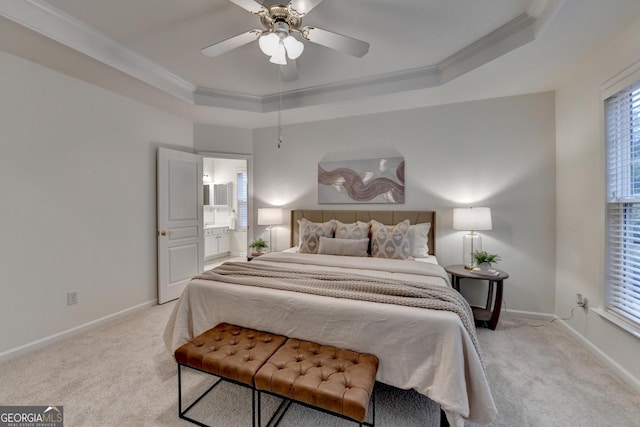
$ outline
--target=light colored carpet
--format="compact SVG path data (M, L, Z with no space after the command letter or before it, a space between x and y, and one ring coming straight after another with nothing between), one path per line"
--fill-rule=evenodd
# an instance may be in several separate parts
M160 338L174 303L143 310L128 317L56 343L45 348L0 364L0 405L64 405L65 426L182 426L193 425L177 417L177 373L175 363ZM555 324L542 327L531 327L542 322L502 315L497 331L479 328L478 332L494 397L500 413L493 426L638 426L640 418L640 398ZM424 426L439 425L439 406L417 393L379 385L377 389L377 424L381 426ZM216 427L250 426L251 395L249 389L222 383L217 390L191 413ZM284 419L281 426L353 426L354 424L294 404ZM187 374L185 378L187 399L195 394L211 380L201 374ZM266 398L263 404L265 412L272 411L278 403L274 398Z
M242 262L247 261L247 256L228 256L212 259L207 261L204 267L204 271L212 269L226 262Z

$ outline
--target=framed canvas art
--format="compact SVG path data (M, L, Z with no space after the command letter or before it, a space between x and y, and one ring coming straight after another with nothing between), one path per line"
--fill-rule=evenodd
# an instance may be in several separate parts
M391 158L322 162L318 163L318 204L381 203L404 204L404 157L399 157Z

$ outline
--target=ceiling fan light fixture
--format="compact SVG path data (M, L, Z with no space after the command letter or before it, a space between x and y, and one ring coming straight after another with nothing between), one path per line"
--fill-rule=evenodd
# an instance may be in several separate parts
M304 44L292 36L290 35L283 40L284 48L285 46L286 50L289 59L294 60L298 58L303 53L304 49Z
M279 49L280 43L280 37L272 32L268 34L261 36L258 41L261 50L264 54L268 56L272 56L276 55Z
M286 51L285 46L281 43L279 43L277 50L275 54L271 56L270 62L276 64L281 65L285 65L287 64L286 59Z
M304 50L306 41L330 48L353 56L360 57L364 56L369 50L369 43L316 27L302 25L303 17L324 0L291 0L284 4L278 0L230 0L231 2L258 16L264 29L254 29L211 45L201 49L202 53L210 57L214 57L252 42L258 39L261 51L270 58L271 63L281 65L280 70L281 76L286 81L293 81L297 79L298 73L295 60L300 57ZM292 33L297 33L298 37L293 37Z

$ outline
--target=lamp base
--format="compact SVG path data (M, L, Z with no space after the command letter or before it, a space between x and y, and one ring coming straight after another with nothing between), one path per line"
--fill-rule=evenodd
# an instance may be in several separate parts
M482 240L480 235L472 232L472 233L464 235L463 240L463 259L465 268L470 270L476 267L476 265L473 254L477 251L482 251Z

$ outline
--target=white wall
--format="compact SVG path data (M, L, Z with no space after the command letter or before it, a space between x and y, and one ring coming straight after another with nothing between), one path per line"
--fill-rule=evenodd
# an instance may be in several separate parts
M194 134L194 146L197 151L207 151L220 153L251 154L253 140L252 131L248 129L243 129L203 124L193 124Z
M193 128L191 123L83 82L0 51L0 94L0 237L0 356L10 350L156 299L156 152L159 145L191 150L193 146ZM79 291L79 304L67 307L65 294L73 289Z
M555 278L555 115L553 93L536 94L464 103L287 126L283 130L284 145L277 149L275 128L254 131L254 208L275 205L287 208L386 209L432 209L437 211L437 254L441 264L462 263L462 233L451 229L453 206L491 206L493 214L494 230L483 232L484 248L502 256L503 260L498 266L511 274L505 284L505 299L509 309L547 313L554 312ZM317 205L317 166L319 161L392 156L404 156L406 181L405 205ZM289 244L288 225L279 229L277 243L280 250ZM473 293L471 284L463 289L468 294Z
M568 316L571 308L575 305L576 293L581 293L589 299L592 307L602 306L605 263L605 154L601 92L601 85L635 62L640 60L640 19L628 28L590 53L570 72L566 83L559 88L556 95L557 125L557 240L556 311L559 316ZM579 335L620 366L618 368L629 372L640 386L640 366L637 362L640 351L640 340L607 321L593 311L576 310L574 317L567 322Z

